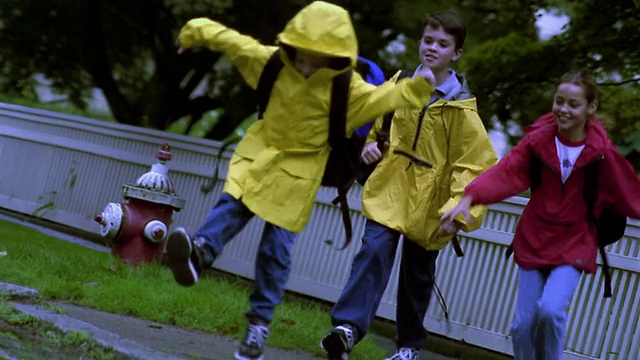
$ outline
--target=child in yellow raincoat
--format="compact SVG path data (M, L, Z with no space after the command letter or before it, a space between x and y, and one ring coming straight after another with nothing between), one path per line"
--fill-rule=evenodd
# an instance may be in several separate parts
M223 193L198 231L192 237L181 227L170 234L164 248L165 258L177 282L185 287L195 284L202 268L210 267L225 245L256 215L266 222L258 250L255 271L255 287L249 299L248 323L247 332L236 355L236 359L261 359L274 309L281 300L291 268L290 254L296 235L308 222L330 150L328 141L330 100L332 79L339 74L354 68L358 56L356 36L347 11L338 6L317 0L304 8L290 20L278 37L278 46L268 46L210 19L200 18L190 20L181 30L178 41L179 51L195 47L205 47L222 53L240 72L250 87L256 88L261 73L271 55L281 47L280 57L285 66L279 73L262 119L251 126L232 156ZM396 108L419 108L428 100L433 90L433 73L426 67L417 77L397 83L392 82L376 87L366 82L354 71L349 88L346 125L347 136L370 120Z
M449 11L426 17L424 31L419 42L420 65L415 72L414 77L423 69L430 68L436 77L436 92L419 109L404 109L396 111L391 123L389 150L383 155L377 145L375 134L382 126L382 118L377 121L361 156L366 164L382 159L364 185L362 204L363 212L367 219L360 249L354 259L350 275L340 297L332 310L331 320L334 327L321 342L330 359L346 359L351 350L365 335L375 314L389 280L401 234L403 238L402 253L398 283L396 320L397 328L396 354L389 358L395 360L417 360L427 334L423 324L434 284L436 261L439 251L450 242L453 234L461 227L466 232L475 228L457 222L440 232L440 216L455 205L463 195L464 187L482 172L497 162L497 157L477 111L475 98L470 93L465 78L450 68L450 64L460 58L467 30L456 12ZM477 228L487 209L478 207L473 210L473 218Z

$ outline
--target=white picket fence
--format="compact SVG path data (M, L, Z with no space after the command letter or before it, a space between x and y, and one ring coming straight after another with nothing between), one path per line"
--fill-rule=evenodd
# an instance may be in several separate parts
M93 218L108 202L122 202L121 185L132 183L155 163L154 152L164 143L170 143L173 158L168 164L171 179L179 195L187 200L185 208L174 214L174 223L195 231L221 192L222 180L217 181L213 192L204 195L199 188L212 176L214 164L218 161L221 177L226 173L230 151L225 151L221 159L216 159L221 143L157 131L0 103L0 207L35 216L98 234L100 229ZM431 332L502 353L512 354L509 330L515 307L516 269L512 260L505 260L504 251L511 238L526 199L516 197L492 206L480 230L460 236L465 256L458 259L450 247L443 250L438 260L437 283L448 304L450 319L446 321L435 297L425 319L425 326ZM640 222L632 218L629 222L625 238L609 248L614 294L612 299L602 298L602 275L584 276L569 309L569 325L564 359L640 360L640 302L636 300L640 285ZM346 280L352 259L359 245L357 240L343 252L336 249L344 240L339 209L330 203L335 195L332 190L321 188L310 222L298 238L293 255L294 267L288 285L289 290L329 301L337 299ZM264 223L255 218L226 248L214 267L252 279L257 244ZM378 311L379 317L394 320L398 268L397 263ZM354 188L349 195L356 240L363 234L364 218L360 212L360 188Z

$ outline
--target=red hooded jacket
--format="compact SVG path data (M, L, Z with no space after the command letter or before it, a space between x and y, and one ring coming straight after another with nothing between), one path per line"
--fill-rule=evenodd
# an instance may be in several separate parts
M587 206L584 199L584 169L587 164L601 159L598 198L593 211L597 217L604 207L630 217L640 218L640 181L633 168L619 152L609 139L605 130L599 122L592 120L588 122L585 146L575 163L572 171L564 185L561 179L561 170L555 143L558 129L553 116L550 112L525 129L526 136L497 164L479 176L465 188L465 194L471 196L474 204L489 204L498 202L527 190L531 186L530 165L533 156L538 157L542 163L541 182L531 197L519 220L514 237L514 258L519 267L527 270L549 268L568 264L589 273L595 273L598 247L596 238L597 234L595 224L587 219Z

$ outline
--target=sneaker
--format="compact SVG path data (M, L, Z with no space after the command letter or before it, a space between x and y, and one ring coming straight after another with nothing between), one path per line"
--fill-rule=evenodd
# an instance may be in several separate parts
M199 276L202 269L203 260L202 249L203 239L197 239L199 242L193 241L184 228L180 227L170 233L164 245L163 249L165 262L172 272L177 283L183 286L192 286L199 280Z
M235 358L238 360L263 360L263 353L266 341L269 335L269 330L266 324L252 323L250 322L247 327L246 333L244 338L240 345L239 349L235 354Z
M335 360L345 360L349 359L349 354L355 343L355 329L350 325L344 324L335 327L325 335L321 342L321 346L327 353L328 359Z
M419 360L419 351L415 349L411 348L404 347L399 349L398 349L396 353L392 356L388 358L384 360Z

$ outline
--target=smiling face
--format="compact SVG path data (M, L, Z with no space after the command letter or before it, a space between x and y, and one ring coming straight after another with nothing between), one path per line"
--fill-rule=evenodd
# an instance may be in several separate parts
M437 79L439 74L448 74L448 70L451 62L459 59L462 54L462 48L456 48L456 44L454 36L444 31L442 27L435 28L429 25L424 28L423 35L419 43L419 53L422 66L428 67L433 71Z
M597 107L597 101L588 102L583 87L576 84L565 82L559 84L556 91L553 104L552 109L558 128L559 133L565 138L572 141L581 141L586 135L586 129L585 125L588 119L594 114Z

